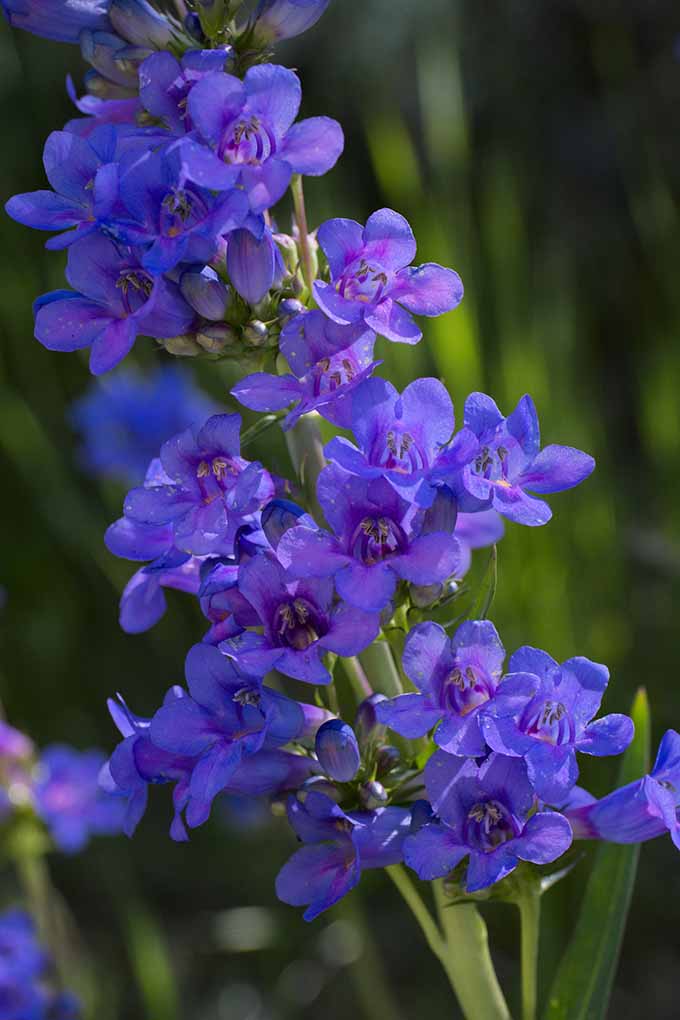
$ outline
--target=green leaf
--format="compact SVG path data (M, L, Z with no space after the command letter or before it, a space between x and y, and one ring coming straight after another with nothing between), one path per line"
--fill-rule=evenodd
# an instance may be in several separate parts
M640 847L604 844L598 848L585 891L577 924L552 986L543 1020L604 1020L606 1014L635 881ZM620 786L639 778L649 771L650 739L649 707L645 689L639 688L631 712L635 725L635 736L623 759L619 775Z

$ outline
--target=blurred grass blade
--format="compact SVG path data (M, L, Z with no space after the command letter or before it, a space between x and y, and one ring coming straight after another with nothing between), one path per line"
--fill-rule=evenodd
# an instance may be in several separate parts
M577 923L551 989L544 1020L605 1020L636 875L640 846L605 844L597 849L594 864L585 891ZM625 754L619 775L619 784L624 785L639 778L649 770L650 739L649 706L645 690L641 688L637 692L631 713L635 724L635 738Z
M164 931L147 908L136 902L126 904L125 921L129 956L148 1020L179 1020L179 1003L173 966L169 954Z

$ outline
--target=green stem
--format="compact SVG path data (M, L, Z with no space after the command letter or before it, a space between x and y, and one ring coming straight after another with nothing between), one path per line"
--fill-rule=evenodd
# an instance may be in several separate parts
M367 675L371 687L378 692L393 697L403 693L403 685L390 647L388 642L380 640L372 643L360 656L360 660Z
M442 961L458 999L466 1020L510 1020L510 1014L496 975L489 949L486 925L475 905L471 903L452 905L446 896L442 882L440 878L433 883L440 924L444 934L446 949L445 957Z
M319 523L323 525L324 517L316 497L316 485L318 477L326 462L323 453L323 444L317 421L318 416L312 413L301 417L294 428L285 433L289 453L307 500L307 508Z
M309 236L302 179L301 175L294 175L290 185L293 198L296 222L298 228L303 277L306 286L311 297L313 283L315 278L313 257L309 242Z
M354 656L342 658L343 667L352 687L353 692L360 702L372 695L373 691L358 657Z
M517 901L520 913L521 929L522 1008L522 1020L535 1020L537 1001L537 979L540 921L540 891L533 889L525 889Z
M444 963L445 953L445 943L439 928L415 886L401 864L386 867L387 873L394 883L419 924L432 952Z

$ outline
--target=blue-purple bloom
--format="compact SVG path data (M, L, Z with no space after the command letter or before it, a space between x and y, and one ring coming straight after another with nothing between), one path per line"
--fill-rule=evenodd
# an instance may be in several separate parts
M333 606L334 588L331 580L309 577L290 581L283 566L270 553L263 553L247 561L239 571L238 589L255 615L255 623L263 629L261 634L250 631L225 641L220 646L221 650L236 662L239 668L262 675L274 668L287 675L310 683L329 684L331 677L322 659L328 651L344 656L352 656L362 651L377 637L379 626L378 615L365 612L352 605ZM289 534L300 529L294 527L282 537L279 549ZM252 622L250 617L242 622L247 626Z
M668 730L662 739L654 765L649 775L616 790L598 801L577 788L579 797L563 809L577 839L600 839L615 843L626 844L642 842L669 833L676 847L680 850L680 734L673 730Z
M288 362L292 372L279 375L268 373L254 373L239 381L231 392L244 406L257 411L276 411L294 405L282 423L283 430L291 429L302 415L315 410L337 426L348 427L351 423L351 406L349 397L380 363L373 360L375 334L361 325L357 327L338 326L316 309L294 317L284 327L280 336L280 350Z
M133 370L120 370L91 385L87 392L72 405L70 417L83 440L81 458L86 469L96 475L139 484L143 481L149 463L157 454L164 441L197 421L203 420L216 410L214 402L195 385L190 375L175 365L164 364L145 376Z
M460 509L467 511L492 508L510 520L530 526L543 525L551 519L552 511L545 501L533 497L530 493L544 494L558 492L574 487L591 474L596 464L591 456L570 447L551 445L541 450L539 425L535 407L530 396L525 395L511 414L505 419L493 400L483 393L473 393L465 400L464 427L477 437L479 448L475 457L460 471L457 464L453 471L445 467L439 474L441 479L457 490Z
M317 731L315 745L316 755L325 772L330 778L339 782L350 782L356 775L361 763L361 757L358 742L352 727L340 719L333 719L324 723Z
M90 369L95 376L114 368L131 349L138 335L166 338L185 333L196 315L183 298L176 284L165 277L152 275L141 263L142 251L120 245L100 234L91 234L69 247L66 276L74 291L56 291L44 295L35 302L35 336L48 350L69 351L90 347Z
M125 518L133 523L153 528L168 526L172 529L174 547L186 554L233 555L235 534L241 526L252 521L254 516L275 494L275 485L269 473L257 462L249 462L240 456L240 415L214 415L203 424L195 425L164 443L159 460L152 463L145 485L129 492L124 505Z
M183 165L188 178L201 186L222 191L241 185L247 194L252 212L258 214L268 209L282 197L294 173L317 176L325 173L334 166L342 151L344 142L342 130L337 122L327 117L314 117L295 124L301 100L301 88L297 74L281 66L266 64L249 69L243 80L221 72L209 73L193 86L187 98L187 109L197 141L180 142Z
M419 504L429 506L437 493L430 480L446 462L447 470L460 470L478 453L477 437L467 429L462 430L449 445L454 429L454 413L452 401L444 385L437 379L421 378L414 381L400 394L390 382L376 378L362 383L351 395L351 428L357 440L358 447L343 437L334 437L326 447L325 456L350 472L364 478L386 478L399 489L406 489Z
M2 7L8 21L12 26L51 40L76 44L83 29L98 30L105 30L111 26L107 15L111 0L2 0Z
M253 18L253 38L259 43L272 43L297 36L311 28L325 12L330 0L260 0Z
M173 135L182 136L192 130L193 125L187 107L187 99L192 87L208 73L224 71L231 56L231 50L215 49L211 50L190 50L179 60L166 50L152 54L139 67L139 89L141 102L148 113L164 122Z
M432 585L443 581L453 574L459 561L459 546L452 534L442 531L422 532L424 521L422 513L398 493L384 478L365 479L351 474L332 463L320 473L317 488L318 501L334 533L303 527L292 528L280 541L279 556L292 577L334 577L338 594L350 604L368 612L380 612L390 601L400 578L418 585Z
M523 761L492 753L480 766L471 759L457 758L439 749L429 760L423 773L430 803L438 819L425 824L404 842L404 860L424 881L447 876L464 858L470 857L464 884L467 892L471 893L486 888L510 874L521 860L542 864L550 863L566 852L572 841L572 832L567 819L556 812L539 810L534 813L535 795Z
M481 712L495 696L502 674L505 652L495 627L489 620L464 622L450 639L442 627L431 621L423 622L412 629L405 644L402 662L405 673L418 689L419 693L408 693L378 704L375 709L379 720L404 736L411 738L421 737L439 723L434 735L435 743L451 755L478 757L487 751L481 724Z
M36 927L31 917L22 910L12 909L0 914L0 1014L4 1020L77 1020L81 1015L80 1006L76 998L69 993L55 993L47 982L50 960L47 954L38 942Z
M513 653L509 663L509 673L503 680L494 698L483 711L482 726L486 741L492 749L505 755L525 758L532 786L542 800L555 804L563 803L578 777L576 751L597 756L621 754L633 738L634 728L631 718L615 713L591 722L598 710L610 676L607 668L584 657L573 657L560 665L545 652L526 646Z
M335 904L358 883L363 869L389 866L402 860L402 847L410 825L410 811L404 808L388 807L369 812L345 812L325 794L310 792L298 797L289 797L288 818L297 836L304 844L283 867L276 879L276 891L280 900L294 906L307 906L303 919L310 921Z
M382 209L370 215L365 227L351 219L331 219L320 226L317 237L330 268L330 283L317 280L314 284L314 296L321 310L340 325L356 325L362 322L370 329L392 341L415 344L423 335L412 315L437 316L454 309L463 298L463 286L457 273L433 263L411 266L416 253L416 242L409 224L401 215L390 209Z
M34 789L36 811L45 822L56 845L64 852L75 853L84 848L92 835L115 835L121 831L125 806L121 799L100 789L98 781L100 771L105 762L105 756L98 751L79 752L65 745L54 745L45 749L41 757Z

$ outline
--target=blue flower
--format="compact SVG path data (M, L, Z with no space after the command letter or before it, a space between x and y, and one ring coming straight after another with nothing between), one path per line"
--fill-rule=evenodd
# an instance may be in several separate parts
M439 473L442 480L456 488L461 509L468 511L492 508L510 520L530 526L542 525L551 519L552 513L547 503L530 495L558 492L574 487L591 474L596 464L591 456L570 447L551 445L541 450L539 425L533 401L527 394L519 402L513 413L504 419L493 399L481 393L472 393L465 402L464 426L478 438L479 449L474 459L460 471L457 464L453 472L445 468Z
M305 845L296 852L279 873L276 880L276 895L284 902L294 906L307 906L303 919L310 921L335 904L357 884L364 869L384 867L401 862L402 847L410 825L410 810L391 806L370 812L345 812L329 798L320 793L310 792L300 797L289 797L288 818L297 836Z
M0 915L0 1014L4 1020L77 1020L81 1015L79 1001L69 993L56 994L47 982L50 959L38 942L36 927L31 917L22 910L9 910Z
M316 309L294 317L284 327L280 335L280 352L287 360L292 371L284 374L254 373L239 381L231 392L244 406L257 411L276 411L294 405L282 423L284 431L292 428L302 415L315 410L339 427L350 427L351 405L349 397L381 362L373 361L375 335L363 326L355 327L338 326Z
M575 751L597 756L621 754L633 738L634 728L631 718L615 713L591 722L599 707L609 679L608 668L583 657L571 658L560 665L545 652L528 646L519 649L509 660L509 674L503 679L494 699L483 711L482 726L486 741L492 749L506 755L523 757L526 761L529 777L538 796L554 805L563 802L579 777Z
M75 853L84 848L91 835L113 835L121 831L125 806L120 798L112 796L99 788L99 774L105 763L105 756L97 751L79 752L65 745L54 745L45 749L41 757L34 792L36 811L45 822L56 845L64 852Z
M421 693L408 693L378 704L376 710L379 721L408 738L421 737L440 722L434 736L435 743L449 754L474 757L484 755L487 749L481 725L481 712L495 696L502 673L505 651L495 628L490 621L469 621L462 624L450 640L442 626L430 621L417 625L409 634L403 652L403 669Z
M477 437L465 428L448 447L454 430L454 413L452 401L446 389L438 379L421 378L414 381L400 394L392 384L381 379L369 379L353 392L351 398L351 428L358 442L359 448L343 437L336 437L326 446L325 456L347 470L364 478L386 478L399 489L404 490L421 505L430 506L437 491L429 479L441 469L440 460L445 460L449 471L456 462L459 471L474 457L478 449Z
M535 797L524 762L493 753L480 767L471 759L456 758L441 750L432 755L424 771L425 784L432 807L439 820L428 822L404 841L404 860L425 881L448 875L465 857L469 858L464 888L470 893L486 888L510 874L521 860L544 864L554 861L569 848L573 837L569 823L561 814L550 811L533 812Z
M247 192L252 213L260 213L274 205L284 194L293 173L317 176L325 173L334 166L342 151L344 138L338 122L325 117L311 118L294 124L301 101L300 81L294 72L276 65L265 64L248 69L243 81L226 73L215 72L207 75L194 85L188 96L187 108L198 142L182 142L182 158L188 177L201 186L217 190L229 190L240 184Z
M145 485L130 491L125 499L124 512L126 520L149 527L171 526L175 549L195 555L233 555L235 535L241 526L252 521L254 516L275 494L274 481L259 463L247 461L240 456L240 415L214 415L203 424L194 426L166 441L161 450L160 461L152 463Z
M256 623L264 631L260 634L249 631L240 636L225 641L219 646L240 668L263 675L274 667L286 675L311 683L326 684L331 683L331 677L322 660L328 650L343 656L352 656L363 650L377 637L379 622L377 615L365 612L350 605L333 606L333 586L331 581L316 578L288 579L283 567L270 553L261 553L242 565L239 572L238 589L256 615ZM282 537L279 549L289 534L301 529L293 528ZM237 620L247 626L248 620L241 621L237 613Z
M111 0L2 0L2 7L8 21L12 26L51 40L76 44L83 29L104 30L110 27L108 15Z
M260 0L253 18L253 29L254 39L259 43L271 43L290 38L301 34L314 25L325 12L330 0Z
M390 601L400 578L418 585L429 585L444 581L455 572L459 559L459 546L452 534L440 530L421 535L424 519L384 478L362 479L331 463L319 476L317 494L322 510L334 533L303 527L293 528L281 539L278 555L293 577L334 577L338 594L350 604L370 612L380 612Z
M35 336L48 350L69 351L90 347L90 371L96 375L108 371L121 361L130 350L139 334L160 338L174 337L187 331L196 314L183 298L176 284L166 278L152 275L142 264L140 252L117 244L101 234L92 234L69 247L66 276L74 291L55 291L42 296L35 302Z
M409 224L402 216L390 209L382 209L372 214L364 227L351 219L333 219L322 224L318 231L318 241L327 259L330 271L330 284L317 279L314 285L314 296L321 310L338 324L355 325L361 322L388 340L412 344L421 340L422 332L410 314L437 316L455 308L463 298L463 287L458 274L431 262L414 268L411 264L416 254L416 242Z
M151 374L143 375L133 370L121 370L92 385L87 392L71 406L71 419L83 438L81 457L86 468L95 475L114 478L136 484L143 481L149 462L156 456L163 442L196 421L203 420L216 409L212 400L195 386L190 375L174 365L167 364L155 369Z
M643 842L669 832L676 847L680 850L680 823L678 819L680 807L680 734L673 730L668 730L662 739L654 766L649 775L618 789L598 801L577 787L576 794L563 810L572 827L576 839L598 839L624 844Z
M139 69L139 89L141 102L148 113L164 122L173 135L182 136L192 130L193 126L187 107L188 96L194 85L210 72L224 71L232 56L231 50L216 49L212 50L190 50L179 60L167 51L155 53L144 60Z

